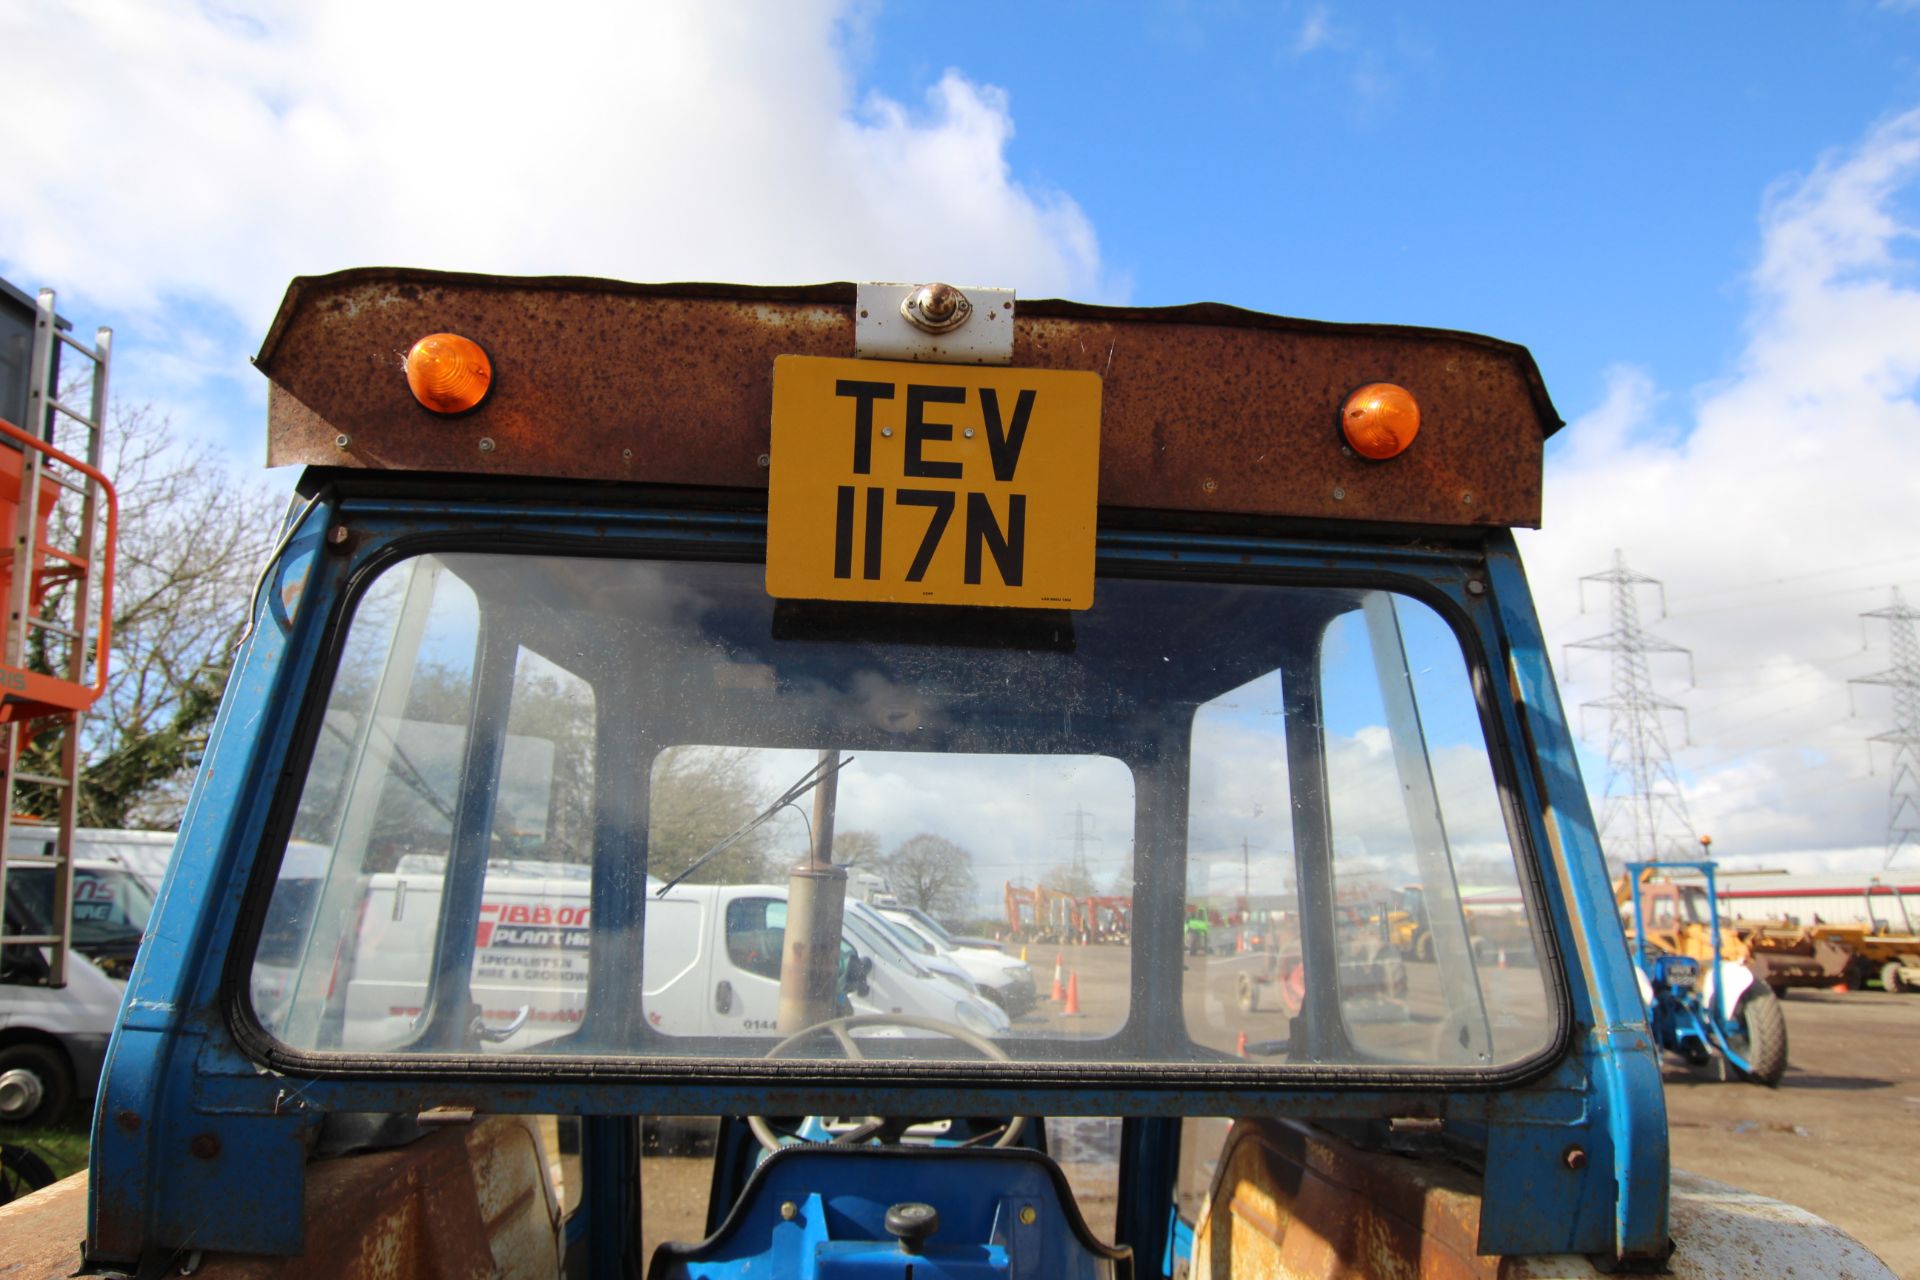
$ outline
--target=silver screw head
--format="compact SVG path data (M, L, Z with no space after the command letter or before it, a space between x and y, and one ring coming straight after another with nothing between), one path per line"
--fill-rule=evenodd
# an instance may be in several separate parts
M491 437L482 437L478 442L479 451L483 453L490 453L494 451L496 447L495 442Z
M972 314L972 304L962 291L950 285L938 282L921 285L910 291L901 304L901 315L915 326L928 333L943 333L961 327Z
M350 448L351 442L350 436L344 433L335 435L334 444L337 449L344 451Z

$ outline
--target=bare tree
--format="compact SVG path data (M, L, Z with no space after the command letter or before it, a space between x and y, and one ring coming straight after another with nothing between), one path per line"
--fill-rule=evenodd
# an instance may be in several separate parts
M662 752L654 765L649 790L649 873L666 879L676 875L752 820L778 792L766 794L754 771L751 749L701 746L676 746ZM757 828L702 864L688 879L696 883L745 883L775 878L770 856L771 825Z
M79 804L82 825L176 827L227 678L233 650L245 626L252 582L279 531L280 504L264 485L240 483L209 445L180 440L169 418L148 406L115 405L105 439L103 469L116 486L120 509L113 606L110 675L104 697L81 719L83 770ZM38 737L26 757L29 772L57 772L57 734ZM22 793L21 808L39 817L51 816L56 799L36 788ZM64 502L53 513L52 537L70 534L78 513Z
M920 833L906 840L887 858L885 866L891 887L900 901L937 917L950 917L966 913L970 909L976 885L970 852L950 839L930 833Z
M833 842L833 862L837 865L849 869L877 866L881 861L879 836L874 832L862 830L836 831Z
M1070 865L1062 864L1050 868L1041 878L1040 884L1047 889L1077 897L1091 896L1097 892L1096 882L1087 870Z

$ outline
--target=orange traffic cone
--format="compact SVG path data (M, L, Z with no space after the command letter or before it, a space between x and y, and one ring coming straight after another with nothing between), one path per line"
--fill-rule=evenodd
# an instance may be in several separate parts
M1241 1030L1238 1035L1236 1047L1236 1052L1237 1056L1244 1058L1248 1057L1247 1046L1247 1037L1245 1031Z
M1060 1003L1065 999L1065 989L1063 984L1064 974L1064 954L1057 954L1051 993L1049 998L1051 1002Z
M1078 992L1077 973L1069 975L1066 995L1065 1006L1061 1013L1063 1017L1076 1017L1081 1015Z

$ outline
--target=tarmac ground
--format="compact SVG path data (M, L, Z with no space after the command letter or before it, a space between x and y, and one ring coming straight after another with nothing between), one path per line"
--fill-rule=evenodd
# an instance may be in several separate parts
M1826 1218L1875 1251L1899 1276L1920 1280L1920 995L1867 992L1793 991L1784 1000L1789 1039L1789 1070L1778 1089L1718 1081L1710 1071L1694 1072L1670 1057L1665 1074L1672 1165L1799 1205Z

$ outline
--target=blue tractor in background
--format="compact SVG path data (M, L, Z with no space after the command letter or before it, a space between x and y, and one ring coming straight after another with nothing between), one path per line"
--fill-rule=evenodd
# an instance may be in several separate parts
M1727 1074L1777 1087L1787 1067L1787 1030L1778 999L1745 964L1724 960L1714 866L1711 861L1653 861L1627 863L1633 903L1633 957L1653 1033L1659 1046L1698 1067L1718 1063L1725 1079ZM1644 889L1650 874L1697 871L1705 880L1705 889L1663 895L1659 901L1673 905L1673 920L1650 919Z

